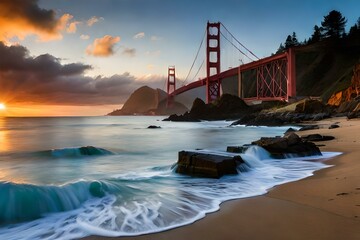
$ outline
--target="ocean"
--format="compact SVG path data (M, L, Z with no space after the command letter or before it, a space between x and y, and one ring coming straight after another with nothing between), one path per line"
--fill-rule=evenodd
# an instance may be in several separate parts
M232 122L222 121L186 123L161 121L164 117L154 116L120 117L80 117L0 118L0 239L75 239L91 235L110 236L130 236L161 231L192 223L219 209L221 203L228 200L243 198L264 194L274 186L301 179L312 175L314 171L328 167L324 161L340 153L325 152L322 156L302 158L272 159L266 151L259 147L250 147L242 156L246 164L239 167L239 174L226 176L219 179L195 178L175 173L174 168L180 150L204 149L211 152L225 151L227 146L244 145L261 137L280 136L290 127L259 127L229 126ZM147 129L149 125L161 126L159 129Z

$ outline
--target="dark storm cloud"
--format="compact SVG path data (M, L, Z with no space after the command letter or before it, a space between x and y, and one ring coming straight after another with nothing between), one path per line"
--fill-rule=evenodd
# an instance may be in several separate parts
M0 62L0 95L11 96L11 101L19 103L24 102L29 102L41 104L67 104L84 105L119 104L123 103L134 90L144 85L161 88L165 81L164 77L150 77L142 79L138 79L129 73L125 73L108 77L99 76L94 78L83 75L92 67L81 63L61 64L60 59L48 54L42 55L35 57L31 57L27 49L22 46L5 46L1 41L0 43Z
M16 19L14 20L21 19L25 21L25 22L29 24L52 32L57 25L58 21L55 17L55 12L52 10L48 10L39 8L38 4L38 0L0 0L0 15L5 18L12 19Z
M56 17L56 12L52 10L43 9L38 6L38 0L0 0L0 41L7 41L12 38L16 37L22 40L29 35L36 35L40 41L58 40L62 38L61 30L62 32L69 23L73 16L69 14L65 14L60 17Z

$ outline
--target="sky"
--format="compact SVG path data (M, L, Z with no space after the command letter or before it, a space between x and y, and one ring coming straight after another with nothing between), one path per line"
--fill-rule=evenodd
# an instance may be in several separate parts
M360 0L304 0L300 1L280 0L224 0L220 1L174 0L0 0L0 102L6 105L6 110L0 110L0 116L83 116L104 115L116 108L120 108L133 91L143 85L164 89L168 66L175 65L177 79L185 79L193 61L205 31L207 21L214 22L222 22L239 41L261 58L271 55L286 38L295 31L300 42L311 36L315 24L320 25L323 17L332 10L338 10L348 19L347 30L360 18Z

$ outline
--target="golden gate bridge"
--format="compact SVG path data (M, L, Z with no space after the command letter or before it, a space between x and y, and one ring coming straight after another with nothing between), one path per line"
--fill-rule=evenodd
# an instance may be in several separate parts
M237 85L237 95L247 101L256 100L266 101L273 100L283 100L287 101L291 98L296 96L296 82L295 53L293 48L289 48L284 52L260 59L251 51L239 41L234 36L221 22L212 23L208 22L204 35L189 72L179 88L176 77L175 66L169 66L168 70L167 87L167 92L168 96L167 105L170 106L176 96L196 88L205 86L206 92L206 103L212 102L221 96L222 92L222 81L236 81ZM225 61L221 61L224 53L224 42L228 44L232 49L231 54L237 53L241 57L235 57L235 61L226 67ZM205 59L198 61L203 47L203 43L206 38L205 55ZM190 81L189 78L194 69L196 61L199 67ZM195 80L203 68L206 75ZM249 85L255 86L256 91L249 92Z

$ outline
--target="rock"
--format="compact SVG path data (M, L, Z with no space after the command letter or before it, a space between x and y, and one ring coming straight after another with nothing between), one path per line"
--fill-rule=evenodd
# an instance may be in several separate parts
M262 147L268 151L273 157L278 158L286 158L286 156L290 154L298 156L303 156L322 155L319 149L314 143L302 140L299 136L293 133L285 137L266 138L262 138L259 140L252 142L252 144Z
M157 129L162 128L160 126L151 125L147 127L149 128L147 129Z
M326 110L326 106L320 101L316 100L308 99L303 102L296 105L295 112L300 113L302 113L311 114L324 112Z
M298 130L294 130L296 129L290 127L284 134L284 135L288 135L297 131Z
M329 129L333 129L341 127L340 126L336 124L333 124L329 126Z
M317 125L307 125L299 129L299 131L305 131L310 130L319 129L319 126Z
M331 136L325 136L318 134L309 134L311 135L303 136L302 138L303 140L308 141L314 142L323 141L327 141L335 139L335 137Z
M171 115L167 118L162 121L166 121L183 122L200 122L201 120L199 119L190 117L188 112L182 115L173 114Z
M210 120L233 119L239 118L244 115L249 111L250 107L246 105L244 101L236 96L228 94L223 94L218 100L213 103L207 104L202 100L200 98L196 98L193 103L192 107L190 111L178 116L171 115L170 117L164 120L171 121L191 121Z
M228 146L226 151L228 152L235 153L244 153L248 148L248 146Z
M319 121L324 119L332 117L331 116L331 114L329 113L316 113L318 114L314 114L312 118L313 121Z
M212 154L208 154L196 152L184 151L180 151L178 156L178 160L176 170L177 173L186 174L186 175L213 178L219 178L226 174L237 174L237 165L245 162L238 155L233 157L216 155Z

